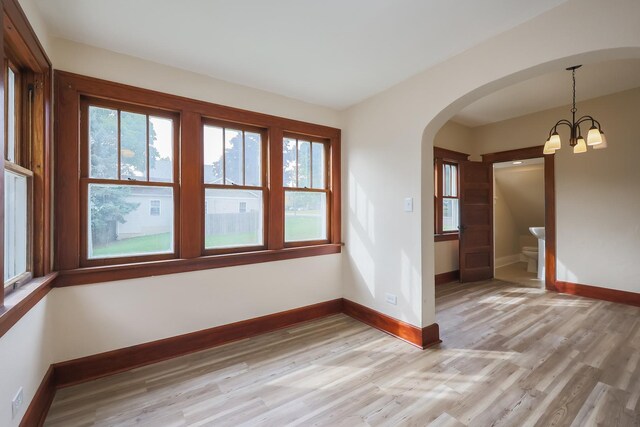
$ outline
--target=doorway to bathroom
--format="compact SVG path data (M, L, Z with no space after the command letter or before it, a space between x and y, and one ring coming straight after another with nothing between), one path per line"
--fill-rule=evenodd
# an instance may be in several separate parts
M544 162L543 158L530 159L493 163L494 247L494 277L500 280L540 288L544 287L544 241L545 237Z
M504 281L539 288L552 288L555 283L555 177L554 155L542 156L542 146L523 149L506 151L482 155L483 163L491 163L493 167L493 255L494 278Z

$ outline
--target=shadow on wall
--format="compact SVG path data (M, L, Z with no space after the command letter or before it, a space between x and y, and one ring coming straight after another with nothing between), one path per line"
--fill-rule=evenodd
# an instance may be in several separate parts
M421 281L419 270L409 256L406 250L402 249L398 252L397 257L389 258L383 263L374 262L376 252L383 250L385 243L381 237L393 232L393 225L388 223L382 224L377 220L375 207L377 193L366 190L356 178L352 170L348 176L348 221L346 225L346 238L348 249L348 259L344 267L344 273L348 282L363 284L355 289L361 292L354 295L345 295L346 299L353 298L355 302L362 303L404 321L412 323L419 323L414 319L408 318L404 312L394 310L403 307L410 307L416 319L420 319L420 313L421 301L419 296L413 295L412 290L420 289ZM386 280L384 272L395 266L400 272L400 280L399 287L397 280L391 281ZM396 304L385 301L389 293L397 298ZM369 294L363 294L364 289Z

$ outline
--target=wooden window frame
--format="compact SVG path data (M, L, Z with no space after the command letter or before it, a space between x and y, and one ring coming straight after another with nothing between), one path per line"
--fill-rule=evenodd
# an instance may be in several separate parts
M2 118L4 123L2 132L3 160L2 164L4 168L27 178L28 203L27 272L8 282L0 294L0 320L4 321L7 316L11 316L14 307L33 296L30 285L51 272L50 241L51 162L50 151L50 123L52 69L50 61L16 0L4 0L2 4L2 37L0 45L3 66L0 72L0 81L5 89L8 76L5 67L10 67L16 75L16 130L15 162L4 161L7 156L8 109L6 108L8 91L4 90ZM0 221L0 273L4 278L4 221ZM0 199L4 200L4 172L0 176ZM0 208L0 220L4 215L4 201Z
M80 267L102 266L171 259L178 257L179 231L180 220L179 215L180 186L179 181L179 114L174 112L132 104L94 97L83 96L80 101L80 177ZM89 258L88 237L89 226L88 222L89 200L88 189L91 184L171 188L173 193L174 213L173 244L173 251L168 253L96 258ZM118 121L118 148L117 179L99 178L93 178L89 176L90 165L89 154L89 106L112 109L120 112L129 112L147 115L147 144L148 144L148 116L158 117L173 120L173 141L172 178L171 182L151 181L149 174L149 162L147 157L146 180L128 180L121 177L120 142L120 121ZM147 154L149 150L147 145Z
M458 200L460 196L460 168L462 163L468 160L468 154L442 148L438 147L434 147L434 241L438 242L441 241L459 240L459 231L443 231L443 201L445 197L443 197L444 165L448 164L456 166L458 174L457 185Z
M219 105L55 70L56 126L56 157L55 182L58 200L65 200L65 204L56 204L54 217L55 229L55 268L59 271L54 286L66 286L150 276L338 253L341 249L340 135L339 129ZM179 239L176 258L159 260L137 260L123 264L90 266L82 265L81 253L80 150L80 102L87 97L172 112L179 115L179 182L180 186L179 217ZM267 236L264 248L244 251L235 248L230 253L213 253L204 250L203 122L210 120L228 123L234 126L248 126L265 130L267 149L262 151L266 162L263 172L267 174L265 181L268 202L265 206L265 215L270 219L264 224ZM289 246L284 244L284 192L282 180L282 141L285 134L296 134L327 141L329 153L327 179L331 184L329 221L331 229L327 240L320 243L304 242L304 246Z
M249 252L263 250L268 248L269 209L268 166L268 153L269 149L268 130L261 127L203 117L202 122L202 151L204 151L204 127L209 126L220 127L224 129L230 129L261 134L261 186L234 185L226 184L226 160L223 160L223 184L213 184L204 182L204 175L202 181L202 196L203 200L202 219L202 255L217 255L244 252ZM241 246L225 248L207 248L205 240L205 225L206 207L204 202L207 189L249 190L262 191L263 217L263 245ZM244 144L243 146L243 182L246 174L246 170L244 170ZM225 141L223 135L223 154ZM201 168L203 168L204 162L202 162Z
M283 138L296 139L296 174L298 173L299 167L298 161L299 141L302 140L310 142L310 184L312 187L312 171L313 159L312 155L313 149L313 143L319 143L323 144L324 152L324 171L325 183L324 188L302 187L298 187L298 175L296 178L296 187L283 187L283 197L287 191L294 192L324 193L327 199L326 204L327 239L293 241L287 242L284 233L286 231L283 224L283 239L285 247L295 247L324 244L329 243L330 241L332 223L331 218L331 214L332 210L331 205L332 200L331 193L332 184L330 171L331 147L330 141L328 140L307 135L292 133L288 132L283 135ZM287 213L284 212L284 196L283 199L283 215Z

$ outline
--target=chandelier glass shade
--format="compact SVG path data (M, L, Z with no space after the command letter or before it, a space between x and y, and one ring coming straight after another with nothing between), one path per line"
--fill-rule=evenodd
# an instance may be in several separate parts
M572 120L561 119L553 126L549 132L549 136L544 146L544 155L553 154L560 149L562 144L560 136L558 132L558 128L564 125L568 126L570 130L570 136L569 145L573 148L573 152L577 154L586 152L589 147L596 149L602 149L607 147L607 142L603 131L599 122L591 116L587 115L583 116L576 120L576 88L575 71L582 65L576 65L566 69L572 72L573 88ZM582 133L581 125L586 123L591 125L586 135L586 141Z

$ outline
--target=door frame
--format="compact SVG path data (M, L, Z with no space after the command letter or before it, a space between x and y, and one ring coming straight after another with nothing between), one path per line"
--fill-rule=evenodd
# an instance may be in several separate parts
M542 157L544 160L544 187L545 209L545 289L557 292L556 285L556 208L555 185L555 154L545 155L543 152L544 145L532 147L482 154L482 162L491 164L505 162L538 158ZM495 251L492 255L495 259Z

